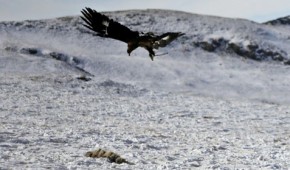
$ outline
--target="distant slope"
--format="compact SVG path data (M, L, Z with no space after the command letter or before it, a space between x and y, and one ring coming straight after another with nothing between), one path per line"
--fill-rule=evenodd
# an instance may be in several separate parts
M290 94L289 83L290 85L289 75L290 33L289 29L283 29L242 19L233 19L201 15L169 10L133 10L127 11L105 12L112 18L134 30L161 33L171 31L184 32L185 34L165 48L160 49L156 54L168 53L167 55L157 56L154 62L150 61L148 54L144 49L138 49L128 56L126 52L126 43L96 36L84 27L79 16L42 20L15 22L0 22L0 59L2 63L0 70L8 72L29 72L43 74L52 73L62 73L80 75L95 75L94 79L101 82L109 80L119 83L132 84L146 89L158 91L169 91L188 92L198 95L213 96L225 98L252 99L267 102L290 102L289 98L285 97L285 92ZM16 67L13 63L18 63Z
M118 21L135 30L142 31L151 31L159 33L167 31L178 31L185 32L187 35L179 39L179 43L188 44L189 51L197 47L209 52L213 52L225 54L232 56L234 55L259 61L267 61L271 60L281 62L285 64L290 64L289 59L290 48L289 47L289 32L285 34L274 29L261 24L246 20L240 19L231 19L218 17L199 15L175 11L157 10L138 10L134 11L121 11L107 14ZM85 28L81 26L82 22L79 17L63 17L55 20L29 21L17 22L2 22L0 25L1 30L10 29L30 31L58 32L79 34L88 32ZM289 17L287 17L267 22L269 24L287 24L289 21Z

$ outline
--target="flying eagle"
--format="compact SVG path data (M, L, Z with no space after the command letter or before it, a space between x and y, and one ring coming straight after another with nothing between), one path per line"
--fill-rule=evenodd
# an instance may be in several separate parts
M80 17L85 21L84 26L93 31L97 33L97 35L102 37L106 37L122 41L128 44L127 52L130 57L131 52L137 48L142 47L146 49L149 53L152 62L155 55L154 49L158 49L160 47L164 47L174 40L180 36L185 35L180 32L171 32L165 33L161 35L155 35L151 32L147 33L142 33L135 31L131 30L125 26L94 10L90 8L86 8L80 12L84 15Z

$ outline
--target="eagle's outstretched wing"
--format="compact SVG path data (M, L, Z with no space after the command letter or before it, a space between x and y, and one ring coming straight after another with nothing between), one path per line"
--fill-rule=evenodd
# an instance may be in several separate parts
M86 25L85 24L83 25L93 31L97 32L98 35L103 37L107 37L119 40L124 42L127 43L139 37L139 33L135 31L133 31L126 27L102 14L101 14L94 10L90 8L86 8L81 11L83 15L83 16L80 17L85 21Z
M170 32L166 33L156 37L153 45L154 48L157 49L160 47L164 47L180 36L184 35L184 33L178 32Z

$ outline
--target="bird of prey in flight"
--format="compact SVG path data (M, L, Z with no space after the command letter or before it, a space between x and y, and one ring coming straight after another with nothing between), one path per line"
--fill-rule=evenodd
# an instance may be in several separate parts
M84 26L93 31L97 33L98 36L111 38L125 42L128 46L127 52L130 57L131 52L137 48L142 47L146 49L149 53L152 62L155 55L154 49L158 49L160 47L164 47L174 40L180 36L184 35L184 33L178 32L168 32L161 35L155 35L150 32L146 33L142 33L137 31L133 31L127 27L94 10L90 8L85 8L80 12L84 15L80 17L85 21Z

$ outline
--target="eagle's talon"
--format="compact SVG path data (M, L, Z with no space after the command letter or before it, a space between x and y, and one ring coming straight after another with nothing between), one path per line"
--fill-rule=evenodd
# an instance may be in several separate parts
M149 55L152 61L154 60L154 55L151 54Z

